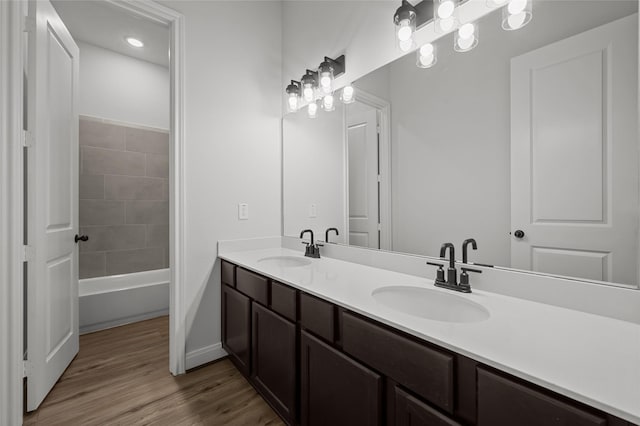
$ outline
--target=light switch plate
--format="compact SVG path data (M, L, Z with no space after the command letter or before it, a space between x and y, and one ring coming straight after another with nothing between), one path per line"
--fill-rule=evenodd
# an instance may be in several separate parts
M249 218L249 207L247 203L239 203L238 206L238 219L241 220L248 220Z
M316 218L317 216L317 205L315 204L311 204L309 210L309 217L312 218Z

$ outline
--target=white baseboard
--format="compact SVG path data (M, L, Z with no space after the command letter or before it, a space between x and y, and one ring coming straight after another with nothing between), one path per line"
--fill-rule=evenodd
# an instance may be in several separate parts
M222 347L221 341L218 343L200 348L187 352L186 357L186 369L188 370L224 357L228 355Z
M150 312L138 315L115 319L111 321L106 321L101 323L93 324L81 327L79 331L81 335L116 327L163 316L169 315L169 309L162 309L162 310Z

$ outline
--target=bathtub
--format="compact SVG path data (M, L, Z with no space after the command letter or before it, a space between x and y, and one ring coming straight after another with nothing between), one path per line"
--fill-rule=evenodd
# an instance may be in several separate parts
M79 280L79 326L81 334L87 333L169 314L169 301L170 269L163 269L120 275L85 279Z

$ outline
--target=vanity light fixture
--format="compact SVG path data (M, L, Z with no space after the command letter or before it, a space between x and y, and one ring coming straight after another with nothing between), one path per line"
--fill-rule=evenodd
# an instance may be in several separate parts
M413 35L416 29L416 20L417 14L414 7L406 0L402 0L402 4L396 11L394 15L394 21L396 28L396 38L397 44L401 51L406 52L412 48L413 44Z
M314 101L310 103L309 103L307 107L307 109L308 117L312 119L317 117L318 106L316 102Z
M429 68L435 65L437 61L436 53L435 51L435 47L432 43L428 43L420 47L417 54L417 66L420 68Z
M318 68L318 74L320 90L324 93L327 94L333 93L333 84L334 78L344 73L345 71L345 56L342 55L336 59L333 59L325 56L323 61Z
M414 46L413 36L416 30L429 22L433 18L434 0L424 0L416 2L413 5L406 0L402 0L401 6L395 12L393 20L396 27L396 42L401 51L406 52L410 51Z
M505 8L503 8L502 15L502 28L505 30L516 30L521 28L528 24L532 17L532 0L510 0Z
M131 46L136 48L140 48L144 47L144 43L140 40L136 38L131 36L127 36L126 38L125 36L125 41Z
M291 82L286 88L287 98L287 108L288 112L295 112L298 110L300 101L300 87L301 83L292 79Z
M355 91L353 86L351 85L346 85L342 90L341 99L344 104L350 104L354 102L355 100Z
M317 81L317 72L307 70L304 76L302 76L301 81L302 98L307 102L315 101L316 90L318 86Z
M335 109L334 101L334 97L333 94L328 94L323 97L322 102L322 109L327 112L334 111Z
M467 52L471 50L478 45L478 30L477 26L473 23L465 23L456 31L454 39L454 50L458 52Z
M434 24L434 28L437 33L448 33L454 30L458 26L457 9L457 0L434 0L434 10L433 14Z

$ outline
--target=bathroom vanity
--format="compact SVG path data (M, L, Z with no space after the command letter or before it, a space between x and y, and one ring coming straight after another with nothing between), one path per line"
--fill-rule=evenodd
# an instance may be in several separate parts
M433 286L433 280L330 258L308 259L298 251L277 247L227 252L221 249L222 311L222 345L235 365L287 424L310 425L604 425L629 426L640 422L640 405L640 367L634 357L640 354L640 325L474 289L471 294L459 295ZM410 299L419 300L422 291L449 310L426 309L421 312ZM380 297L380 291L400 292L391 298ZM404 291L418 291L407 299L401 300ZM468 316L467 303L477 313Z

